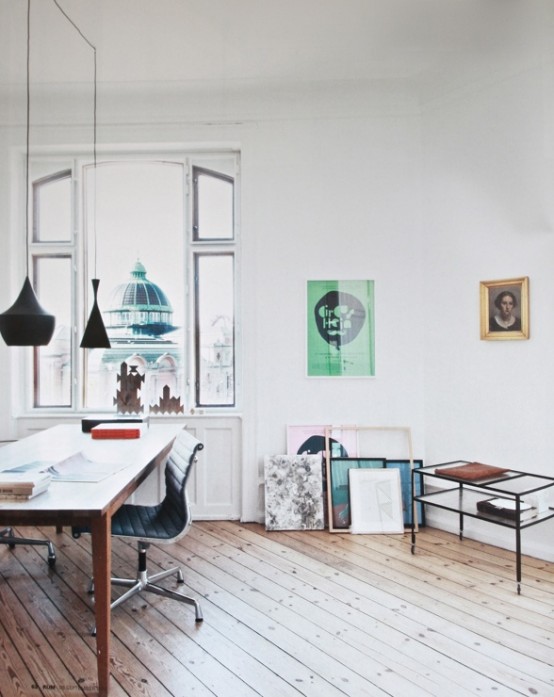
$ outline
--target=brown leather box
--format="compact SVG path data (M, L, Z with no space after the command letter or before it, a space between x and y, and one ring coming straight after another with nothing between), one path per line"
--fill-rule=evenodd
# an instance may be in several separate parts
M434 473L442 476L465 481L474 481L496 477L508 471L508 469L476 462L472 462L457 466L438 468Z

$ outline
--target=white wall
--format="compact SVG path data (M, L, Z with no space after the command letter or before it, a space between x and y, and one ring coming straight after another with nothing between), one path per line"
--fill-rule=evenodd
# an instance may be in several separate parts
M253 454L260 467L262 455L284 452L286 424L347 424L412 426L419 454L423 447L422 308L418 301L423 287L419 211L419 150L417 121L410 117L378 117L335 119L315 118L307 120L258 124L255 141L245 145L243 158L244 296L246 312L243 334L245 345L245 428L251 432ZM318 379L306 377L305 332L307 279L374 279L376 300L376 377L372 379Z
M490 463L553 476L554 420L554 370L551 354L554 337L551 302L554 292L552 261L554 254L554 161L552 147L554 101L552 60L545 60L533 68L496 81L488 75L486 81L425 106L422 117L426 169L425 272L426 279L423 297L425 308L425 450L428 463L462 458ZM530 339L526 341L482 341L479 337L479 281L515 278L524 276L530 278ZM550 522L524 534L524 550L554 558L547 542L554 528ZM512 546L514 535L504 534L495 526L482 525L476 529L479 537Z

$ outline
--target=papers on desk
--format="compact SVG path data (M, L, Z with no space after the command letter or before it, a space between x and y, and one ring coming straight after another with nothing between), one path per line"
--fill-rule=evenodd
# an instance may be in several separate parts
M33 461L0 472L0 478L8 479L16 477L29 479L33 477L48 476L48 481L73 482L98 482L120 471L128 466L129 462L117 463L92 460L82 452L78 452L59 462Z
M129 464L127 463L110 463L94 461L85 456L81 451L62 461L54 464L53 464L46 470L52 477L53 481L80 482L98 482L123 469Z
M5 474L12 474L35 473L39 473L45 471L50 465L54 464L53 461L38 461L38 460L19 465L3 470L0 474L2 477Z

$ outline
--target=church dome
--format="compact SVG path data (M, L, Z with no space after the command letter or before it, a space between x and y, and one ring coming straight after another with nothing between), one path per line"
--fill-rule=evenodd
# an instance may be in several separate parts
M108 308L104 313L107 318L107 330L116 330L117 334L152 336L159 336L177 329L172 324L173 310L168 298L159 286L147 279L144 265L138 259L132 269L130 279L125 283L120 284L113 289L109 302Z

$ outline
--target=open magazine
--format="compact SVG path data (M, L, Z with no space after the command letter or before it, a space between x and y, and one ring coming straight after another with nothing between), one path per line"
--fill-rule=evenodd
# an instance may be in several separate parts
M81 482L97 482L109 476L118 472L128 466L129 462L113 463L92 460L80 451L59 462L47 461L35 461L4 470L5 473L42 472L49 474L52 481Z

